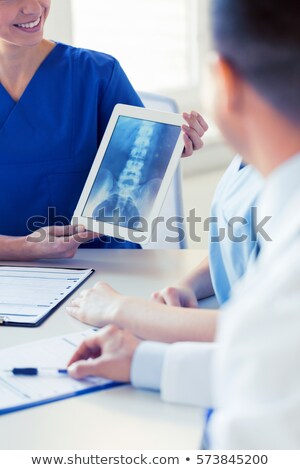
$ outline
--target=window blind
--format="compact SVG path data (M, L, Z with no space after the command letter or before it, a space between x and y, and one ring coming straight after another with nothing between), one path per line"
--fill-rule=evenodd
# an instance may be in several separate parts
M88 48L104 52L115 56L121 63L135 88L156 92L164 90L182 90L196 86L199 78L199 32L198 28L199 10L199 0L72 0L73 42L75 46Z

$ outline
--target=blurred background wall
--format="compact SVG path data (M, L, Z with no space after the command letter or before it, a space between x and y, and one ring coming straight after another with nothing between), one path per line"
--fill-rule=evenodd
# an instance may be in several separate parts
M163 94L176 100L181 111L189 111L194 109L202 113L211 127L205 138L205 147L192 158L184 160L182 164L184 205L186 214L194 208L198 217L208 217L212 197L217 184L233 155L233 151L227 146L213 122L209 113L210 82L206 64L211 45L209 30L209 0L52 0L52 10L47 23L46 36L51 39L104 52L115 56L121 63L136 90ZM201 223L197 229L197 235L203 239L199 242L187 241L190 248L207 248L207 234L201 232Z

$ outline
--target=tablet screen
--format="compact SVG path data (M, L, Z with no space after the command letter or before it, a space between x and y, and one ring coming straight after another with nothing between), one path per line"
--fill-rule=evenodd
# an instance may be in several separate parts
M140 219L148 219L180 134L181 130L180 126L130 117L120 116L117 122L94 182L83 211L82 216L136 230L142 230L143 225Z

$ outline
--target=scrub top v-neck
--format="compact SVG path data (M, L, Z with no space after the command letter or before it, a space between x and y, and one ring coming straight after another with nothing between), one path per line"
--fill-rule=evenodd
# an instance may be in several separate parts
M0 85L0 234L17 236L25 235L38 228L56 223L69 223L114 107L118 103L143 106L119 64L113 57L101 53L73 47L58 43L44 60L31 80L19 101L15 102L4 87ZM128 245L116 247L132 247ZM106 248L110 244L104 243Z

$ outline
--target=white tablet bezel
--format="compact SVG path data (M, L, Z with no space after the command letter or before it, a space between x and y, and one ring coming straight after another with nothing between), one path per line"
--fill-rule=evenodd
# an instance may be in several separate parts
M183 131L181 130L162 182L147 222L148 227L147 231L134 230L118 225L101 221L97 221L90 217L86 217L82 215L103 159L119 117L129 117L182 127L183 119L181 115L173 113L164 112L126 105L118 104L115 107L109 122L97 153L72 219L72 224L82 224L88 229L100 234L129 241L140 244L147 244L150 240L155 220L158 216L175 172L178 165L184 148Z

